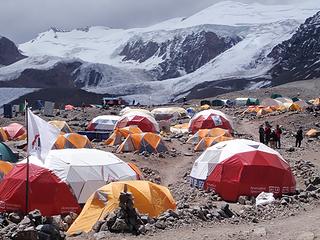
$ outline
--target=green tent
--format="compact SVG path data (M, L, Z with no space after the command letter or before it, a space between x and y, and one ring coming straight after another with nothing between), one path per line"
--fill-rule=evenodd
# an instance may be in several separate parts
M276 93L272 93L271 96L272 99L280 98L283 96L281 95Z
M213 101L212 99L211 105L214 106L224 106L225 104L225 102L223 100L219 99L214 99Z
M3 143L0 143L0 160L7 161L7 162L16 163L18 160L14 153L11 150L8 146Z
M248 98L246 104L248 106L259 105L260 103L259 99L255 98Z
M292 100L294 102L301 101L299 100L302 100L297 97L293 97Z

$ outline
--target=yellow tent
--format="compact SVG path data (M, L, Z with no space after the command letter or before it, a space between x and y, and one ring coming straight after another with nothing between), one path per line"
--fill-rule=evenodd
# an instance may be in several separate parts
M57 128L63 133L72 133L72 131L68 124L64 121L54 120L53 121L49 121L49 123Z
M4 142L7 141L8 141L8 137L6 133L3 128L0 128L0 141Z
M200 110L207 110L211 108L208 104L207 104L200 106Z
M314 99L313 103L312 101L313 105L318 106L320 106L320 98L315 98L317 99Z
M167 210L176 208L176 204L168 188L146 181L124 181L120 182L114 182L104 186L97 190L87 201L81 213L69 229L67 233L72 234L80 231L89 232L97 221L105 218L107 214L114 211L119 205L119 197L121 192L124 191L125 185L127 186L127 191L132 193L134 200L134 206L141 214L147 214L151 217L156 217Z
M292 103L288 109L291 111L302 111L302 109L298 104L294 103Z
M184 124L180 124L170 127L170 131L173 133L177 134L184 133L188 133L188 124L190 123L182 123Z
M306 136L310 137L313 138L311 137L316 137L320 136L320 131L315 129L310 129L306 134Z

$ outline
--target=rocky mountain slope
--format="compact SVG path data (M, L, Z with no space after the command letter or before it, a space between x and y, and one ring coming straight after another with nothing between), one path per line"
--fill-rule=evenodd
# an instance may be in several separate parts
M19 51L16 45L11 41L7 38L0 36L0 66L3 65L9 65L14 63L24 58L25 56L22 55Z
M301 25L295 34L291 38L276 46L268 56L276 60L276 64L270 71L273 78L278 78L281 80L288 78L295 80L310 79L320 77L320 11L318 13L311 17L306 20L304 24Z
M230 1L220 2L190 17L171 19L146 28L124 29L115 29L104 27L93 27L66 31L53 28L30 41L19 45L19 49L28 58L0 68L0 87L31 87L35 88L58 87L81 88L94 93L120 95L129 101L134 99L142 103L162 103L175 100L184 96L201 97L204 93L212 95L233 90L258 88L291 80L291 76L287 78L287 69L296 69L295 80L302 76L298 74L301 68L294 68L295 61L291 61L292 45L285 43L304 31L305 27L298 26L320 9L316 0L309 0L302 3L283 5L244 4ZM317 68L312 65L314 58L303 61L297 57L303 58L302 52L313 51L312 56L316 55L317 27L309 28L315 39L300 49L294 60L310 64L310 71ZM304 25L315 25L311 22ZM312 74L303 78L313 77Z

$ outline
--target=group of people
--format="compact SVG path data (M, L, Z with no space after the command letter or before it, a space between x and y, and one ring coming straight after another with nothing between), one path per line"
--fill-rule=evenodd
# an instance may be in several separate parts
M270 147L273 148L281 148L281 137L282 131L279 125L278 124L274 130L269 123L269 122L265 122L265 127L262 125L260 125L259 130L259 138L261 143L268 145L270 144Z
M259 139L261 143L268 145L270 144L271 149L272 148L276 148L280 149L281 147L281 140L282 130L280 126L278 125L277 124L275 129L273 128L272 127L268 121L267 122L266 120L265 125L266 126L260 125L259 130ZM301 143L303 139L303 134L302 127L299 127L299 128L295 136L296 140L295 146L297 147L301 147Z

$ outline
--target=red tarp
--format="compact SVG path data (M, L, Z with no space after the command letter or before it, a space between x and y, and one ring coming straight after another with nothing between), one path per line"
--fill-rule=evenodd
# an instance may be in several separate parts
M216 128L216 127L224 129L229 130L230 134L232 131L232 127L230 123L227 119L222 116L217 115L213 113L208 116L199 115L199 116L194 119L191 120L189 128L189 132L193 133L192 134L196 133L199 129L209 129Z
M44 216L49 216L72 212L79 213L80 209L76 199L71 192L67 184L63 182L49 170L32 164L30 164L29 185L29 212L35 209L39 209ZM20 211L25 212L26 194L26 164L18 164L11 172L7 174L0 184L0 212Z
M146 117L137 115L135 116L129 116L119 120L116 125L115 128L123 128L125 127L134 125L138 127L144 132L157 132L156 126Z

